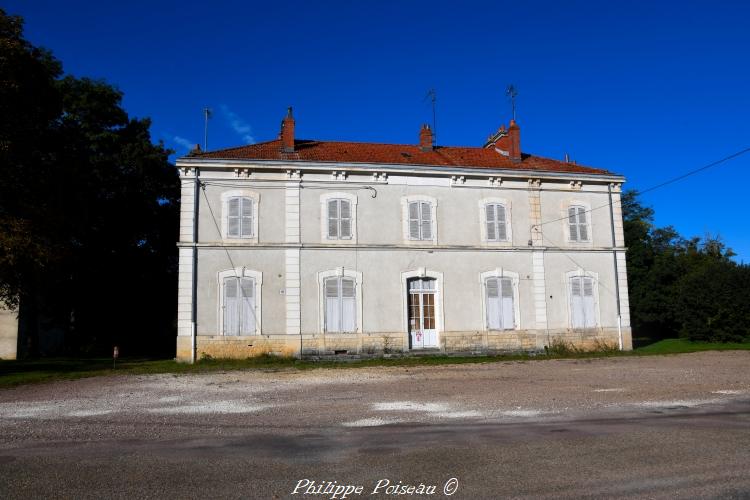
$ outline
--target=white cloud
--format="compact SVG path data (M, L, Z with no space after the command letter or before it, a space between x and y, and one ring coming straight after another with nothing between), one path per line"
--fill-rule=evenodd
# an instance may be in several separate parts
M188 150L192 150L195 146L196 143L189 140L185 138L178 136L174 136L172 139L174 143L178 145L183 147Z
M241 138L246 144L251 144L256 142L253 136L252 127L238 115L232 111L225 105L221 105L220 108L224 116L228 121L231 127Z

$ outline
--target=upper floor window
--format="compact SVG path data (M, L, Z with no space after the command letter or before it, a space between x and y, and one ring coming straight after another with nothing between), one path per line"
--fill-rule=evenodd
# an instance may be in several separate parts
M433 227L432 204L424 201L414 201L409 203L408 213L409 217L409 238L412 240L433 240Z
M357 197L350 193L335 192L331 193L326 193L321 196L321 235L322 241L349 243L356 243L357 233L356 217L357 201Z
M585 242L589 241L589 230L587 218L587 212L586 207L579 205L572 205L568 207L568 213L567 218L569 233L569 238L571 242Z
M239 190L225 191L221 196L222 202L222 237L225 239L233 239L250 240L257 243L258 237L258 207L259 195L251 191Z
M327 201L327 217L328 239L352 239L352 212L350 200L338 199L332 199Z
M596 297L595 292L595 278L588 276L572 276L569 278L570 288L570 295L571 325L573 329L590 328L595 328L597 324Z
M250 238L253 236L254 214L254 202L251 198L243 197L233 197L228 200L227 205L227 236L230 238Z
M406 243L413 242L418 243L428 241L433 243L437 243L437 226L436 222L437 200L432 197L424 195L410 195L402 198L402 206L403 238Z

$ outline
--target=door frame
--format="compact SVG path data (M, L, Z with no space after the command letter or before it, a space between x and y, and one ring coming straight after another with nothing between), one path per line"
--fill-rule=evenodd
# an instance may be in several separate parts
M443 330L444 321L443 300L443 273L421 267L415 270L401 272L401 290L402 312L402 328L407 340L406 346L410 350L410 339L408 309L408 280L412 278L430 278L436 280L435 305L435 311L437 347L442 350L441 341L441 333Z

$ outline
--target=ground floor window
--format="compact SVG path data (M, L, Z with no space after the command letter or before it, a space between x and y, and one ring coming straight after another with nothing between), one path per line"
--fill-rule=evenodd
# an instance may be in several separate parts
M491 330L515 329L514 319L515 315L514 303L513 282L511 278L503 277L504 278L492 277L485 280L486 300L487 328Z
M247 335L255 334L257 330L255 281L253 278L241 277L226 277L223 281L223 334L228 336Z
M325 330L328 332L355 332L357 329L356 306L356 281L352 278L338 276L325 279L324 283L325 301Z
M596 327L596 316L594 290L594 278L583 276L575 276L570 278L571 300L571 322L573 328L592 328Z

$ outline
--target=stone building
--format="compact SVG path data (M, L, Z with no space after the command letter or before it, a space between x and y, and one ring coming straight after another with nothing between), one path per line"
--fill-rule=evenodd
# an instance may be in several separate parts
M405 145L303 140L295 138L295 122L290 108L276 140L210 152L195 151L177 161L183 187L180 225L177 359L188 361L206 356L242 358L266 352L292 355L377 354L425 349L446 352L487 352L541 350L559 340L589 347L606 343L630 350L631 340L620 196L623 177L604 170L522 153L519 126L513 121L489 137L483 147L435 146L430 128L422 125L417 144Z

